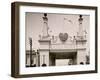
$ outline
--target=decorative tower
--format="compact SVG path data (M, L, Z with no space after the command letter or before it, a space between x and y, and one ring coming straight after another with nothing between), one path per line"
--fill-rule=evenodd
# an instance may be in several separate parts
M87 52L86 51L86 46L87 42L86 44L87 41L85 37L84 39L84 35L83 24L83 20L82 15L79 15L79 20L78 18L79 24L79 29L76 40L77 52L77 64L84 65L86 62L86 57L85 57Z
M43 35L41 37L43 38L40 38L39 42L40 46L39 51L38 49L40 56L40 66L49 66L49 55L50 45L51 41L48 33L48 21L47 14L45 12L44 14L43 21L44 21L43 25L44 23L43 28Z
M83 39L83 28L82 24L83 20L82 15L80 15L78 20L79 22L79 28L78 35L79 39Z
M48 14L44 13L43 22L44 20L43 27L43 34L42 38L48 38L49 37L48 30L48 20L47 15Z

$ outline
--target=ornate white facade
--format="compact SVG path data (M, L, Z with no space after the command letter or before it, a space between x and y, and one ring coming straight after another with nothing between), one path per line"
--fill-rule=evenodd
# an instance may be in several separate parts
M50 35L48 32L48 20L47 15L45 12L43 19L44 23L43 30L43 34L41 35L39 35L39 39L38 41L40 45L40 46L36 54L36 56L34 62L36 65L37 66L55 66L56 64L56 59L68 59L68 63L65 64L68 65L80 65L89 64L89 62L87 62L87 56L90 56L86 54L88 54L87 45L87 34L84 32L83 27L82 21L83 21L82 15L79 15L79 20L78 18L79 25L79 29L77 33L77 35L73 36L71 36L67 33L62 33L64 32L58 33L60 34L56 36L54 35ZM28 64L30 63L29 61Z

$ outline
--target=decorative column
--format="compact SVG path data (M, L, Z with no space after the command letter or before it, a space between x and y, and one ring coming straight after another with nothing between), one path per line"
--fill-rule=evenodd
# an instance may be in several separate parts
M49 66L49 54L50 46L49 48L51 40L50 39L48 32L48 21L47 14L45 12L44 15L43 20L44 21L43 25L44 23L43 28L43 35L40 37L42 37L39 41L40 45L40 49L37 51L39 51L40 59L40 66Z
M78 34L76 39L77 51L77 64L84 65L86 62L86 48L87 50L86 44L87 40L85 39L84 38L83 24L83 22L82 24L83 20L82 15L79 15L79 20L78 18L79 24L79 29Z

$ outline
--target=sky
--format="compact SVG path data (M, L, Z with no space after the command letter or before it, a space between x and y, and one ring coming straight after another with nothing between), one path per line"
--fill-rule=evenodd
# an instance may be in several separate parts
M73 14L75 15L71 14L57 14L47 13L48 20L49 34L51 35L58 36L60 32L61 33L68 33L69 36L73 36L76 35L79 30L79 25L78 18L79 20L79 15L75 14L77 15ZM40 13L26 12L25 17L25 36L26 34L25 40L26 40L25 42L26 46L26 50L29 50L30 48L29 42L29 38L31 37L33 42L32 47L32 49L36 50L39 49L39 44L38 39L39 41L39 35L42 35L43 31L43 19L44 13ZM87 31L89 37L89 35L90 17L89 15L85 15L81 16L83 17L83 29Z

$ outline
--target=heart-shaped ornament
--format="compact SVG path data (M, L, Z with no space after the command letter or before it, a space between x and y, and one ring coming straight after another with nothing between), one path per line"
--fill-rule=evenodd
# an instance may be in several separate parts
M61 33L60 32L59 37L62 42L65 42L68 38L68 33Z

